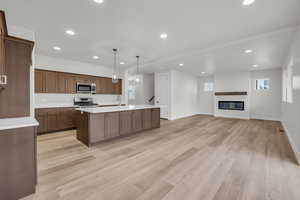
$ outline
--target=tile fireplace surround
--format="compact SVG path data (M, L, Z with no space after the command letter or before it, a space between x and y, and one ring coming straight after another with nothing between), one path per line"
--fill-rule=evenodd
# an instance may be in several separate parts
M250 109L249 102L249 95L216 95L214 99L215 99L214 112L214 116L219 117L237 118L244 119L250 119L250 114L249 107ZM238 103L238 105L237 106L233 103Z

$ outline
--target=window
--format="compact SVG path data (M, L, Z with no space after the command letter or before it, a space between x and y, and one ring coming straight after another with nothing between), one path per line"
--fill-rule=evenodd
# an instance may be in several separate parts
M268 90L270 88L269 83L269 79L257 79L256 82L256 90Z
M208 82L204 83L204 91L206 92L210 92L214 91L214 83L212 82Z

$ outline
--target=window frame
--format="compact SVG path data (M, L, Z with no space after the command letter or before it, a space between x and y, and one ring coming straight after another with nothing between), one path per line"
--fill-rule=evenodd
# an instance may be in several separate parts
M266 91L270 90L271 86L270 88L270 79L268 78L258 78L260 79L255 79L255 90L260 91ZM258 87L259 84L257 83L260 81L267 81L267 85L265 85L265 82L262 88Z
M203 87L204 85L203 90L205 92L214 92L214 82L204 82L204 83Z

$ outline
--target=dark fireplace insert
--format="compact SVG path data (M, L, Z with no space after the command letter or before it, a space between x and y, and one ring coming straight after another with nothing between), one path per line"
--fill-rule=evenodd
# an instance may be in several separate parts
M218 109L225 110L234 110L243 111L245 110L244 105L244 101L219 101L218 104Z

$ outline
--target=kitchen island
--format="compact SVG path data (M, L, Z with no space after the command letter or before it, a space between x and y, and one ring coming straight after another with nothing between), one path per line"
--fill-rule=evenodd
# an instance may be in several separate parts
M129 135L147 130L158 128L160 127L160 106L142 105L135 106L132 105L128 106L102 107L90 108L77 108L77 118L76 122L77 130L77 139L83 143L88 146L110 139Z

